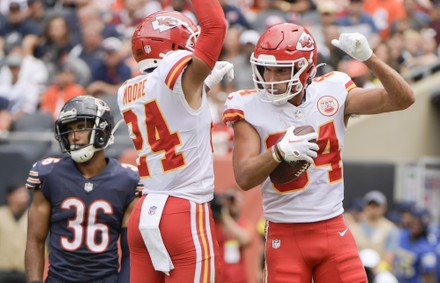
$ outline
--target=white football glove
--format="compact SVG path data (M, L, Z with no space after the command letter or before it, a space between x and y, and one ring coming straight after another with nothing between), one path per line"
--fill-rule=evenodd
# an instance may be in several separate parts
M304 160L309 163L313 163L313 158L317 157L317 152L316 152L319 148L317 144L309 141L317 139L318 135L317 133L310 133L305 135L297 136L294 133L295 127L291 127L287 129L287 130L283 138L276 145L281 152L282 157L284 161L291 162L295 162L300 160Z
M352 57L360 61L366 61L372 56L373 52L369 45L369 44L365 36L359 33L342 33L339 37L339 39L334 39L330 42L335 46L342 50Z
M231 81L232 81L234 77L234 73L233 64L230 63L226 61L217 61L211 73L205 80L205 85L210 89L211 89L223 79L226 74L226 80Z

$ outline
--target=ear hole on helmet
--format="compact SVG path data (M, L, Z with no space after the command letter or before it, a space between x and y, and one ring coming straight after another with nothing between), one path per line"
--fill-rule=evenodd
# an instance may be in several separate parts
M105 146L107 141L107 137L105 133L105 130L98 129L96 130L95 131L95 135L94 144L95 148L101 148Z

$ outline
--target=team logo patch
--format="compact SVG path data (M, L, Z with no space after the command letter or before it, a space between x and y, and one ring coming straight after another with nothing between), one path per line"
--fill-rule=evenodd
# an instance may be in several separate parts
M322 114L326 116L330 116L334 115L337 111L339 107L338 102L334 97L328 96L324 96L320 98L317 103L318 111Z
M155 21L152 22L152 24L153 30L157 30L160 32L168 31L169 30L179 26L185 26L185 22L177 18L170 16L157 16Z
M314 50L314 41L310 34L303 32L300 37L297 44L296 49L302 51L310 51Z
M150 45L146 45L145 47L144 45L144 52L147 54L151 53L151 46Z
M272 247L273 249L277 249L280 248L281 242L281 240L277 239L273 240L272 241Z
M90 192L93 190L93 183L88 182L84 184L84 190L89 193Z
M150 215L154 215L155 214L157 210L157 206L151 206L149 209L148 214Z

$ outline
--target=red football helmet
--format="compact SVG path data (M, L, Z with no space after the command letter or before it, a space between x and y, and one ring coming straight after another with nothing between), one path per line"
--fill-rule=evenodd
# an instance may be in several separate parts
M160 11L147 16L136 28L132 37L132 52L133 56L138 63L141 72L157 67L159 63L166 53L173 50L182 49L194 51L195 43L200 32L199 28L193 21L181 13L174 11Z
M253 80L257 89L261 90L265 89L269 101L277 105L285 103L303 90L310 82L316 74L317 56L317 47L314 39L307 29L301 26L290 23L282 23L271 27L267 31L262 34L250 59L252 65L253 75ZM291 67L291 76L289 80L270 82L265 82L263 76L265 67ZM287 89L285 93L279 94L274 91L274 85L279 84L284 84L287 83Z

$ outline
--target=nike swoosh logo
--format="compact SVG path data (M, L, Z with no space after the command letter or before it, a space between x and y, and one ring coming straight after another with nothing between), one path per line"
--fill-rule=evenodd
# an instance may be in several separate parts
M346 233L348 230L348 228L345 228L347 229L342 232L338 232L341 237L343 237Z

